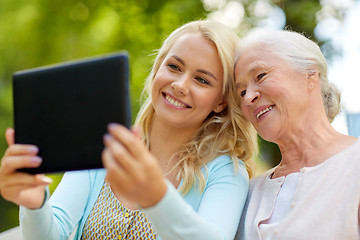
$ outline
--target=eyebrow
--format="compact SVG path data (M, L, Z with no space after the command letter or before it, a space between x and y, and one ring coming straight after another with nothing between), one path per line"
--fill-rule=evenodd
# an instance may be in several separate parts
M251 76L252 75L257 71L260 69L264 69L272 67L271 66L267 64L263 63L258 63L260 64L257 64L252 67L251 68L246 74L247 76ZM242 86L246 86L246 84L240 83L236 83L235 87L237 88L235 89L242 87Z
M217 78L209 71L201 69L197 69L196 71L207 75L213 78L217 81ZM185 62L179 57L177 55L173 55L170 57L174 58L183 65L186 66Z
M181 64L185 66L185 62L179 57L175 55L170 56L174 58L175 58L175 59L181 63Z
M248 72L247 75L252 75L257 71L259 70L257 69L263 68L263 65L257 65L253 66Z
M235 88L237 89L243 86L245 86L245 84L240 83L236 83Z
M247 73L250 74L254 74L254 72L258 71L260 69L268 69L272 66L266 63L259 63L255 65L250 69L251 70Z
M217 81L217 78L210 72L205 70L199 69L198 69L195 71L202 73L203 73L213 78Z

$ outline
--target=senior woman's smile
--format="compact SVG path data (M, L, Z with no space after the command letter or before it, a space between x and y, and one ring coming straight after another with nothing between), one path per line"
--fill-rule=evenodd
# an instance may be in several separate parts
M259 121L261 117L262 120L263 117L275 107L275 105L271 105L267 107L264 107L262 106L256 109L255 108L254 114Z

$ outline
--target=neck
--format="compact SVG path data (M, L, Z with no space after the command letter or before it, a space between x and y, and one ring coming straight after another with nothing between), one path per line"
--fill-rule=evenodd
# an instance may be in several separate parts
M181 149L182 145L189 141L189 140L195 132L195 130L191 129L178 128L171 126L165 124L158 119L154 116L151 128L150 135L150 150L155 157L157 158L162 169L165 173L168 169L169 171L169 166L175 166L177 162L176 159L172 159L170 162L172 155Z
M281 137L276 143L278 144L282 157L281 163L277 166L273 177L285 176L291 173L300 171L301 168L308 167L312 167L322 163L329 158L353 143L357 139L342 134L333 129L327 119L320 119L317 121L311 121L311 124L299 124L300 128L290 131L286 131L292 133Z

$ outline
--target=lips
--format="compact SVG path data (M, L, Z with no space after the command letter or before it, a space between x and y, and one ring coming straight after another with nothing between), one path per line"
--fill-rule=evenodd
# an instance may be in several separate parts
M190 106L179 100L174 98L170 95L163 92L162 94L166 101L170 104L178 108L191 108Z
M257 110L255 115L258 120L259 118L260 120L261 116L270 111L276 106L274 105L269 106L264 108L260 108L262 109Z

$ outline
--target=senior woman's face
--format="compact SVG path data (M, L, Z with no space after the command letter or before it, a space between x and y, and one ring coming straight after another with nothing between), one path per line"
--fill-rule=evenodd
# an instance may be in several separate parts
M294 124L298 125L298 120L305 111L308 103L306 80L305 74L300 73L289 66L288 63L275 54L275 52L267 47L259 46L255 46L246 50L241 56L236 64L235 72L235 76L237 92L241 99L241 108L245 117L252 123L262 138L269 141L275 142L290 130L294 128Z

